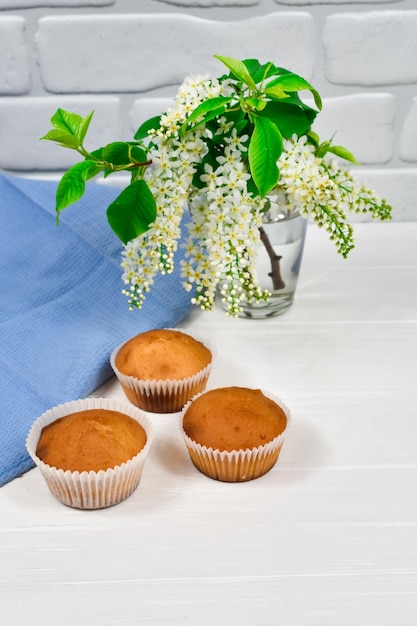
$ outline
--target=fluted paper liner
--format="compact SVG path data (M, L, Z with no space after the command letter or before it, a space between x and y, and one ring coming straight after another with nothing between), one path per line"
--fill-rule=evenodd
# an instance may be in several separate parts
M271 392L261 389L262 393L277 404L284 411L287 422L284 431L268 443L251 449L227 451L210 448L197 443L188 436L182 426L184 416L187 409L193 401L202 394L198 394L184 406L180 419L181 429L191 461L198 470L209 477L218 480L228 482L242 482L258 478L268 472L275 464L278 459L287 431L291 415L290 410L280 398Z
M210 350L212 357L211 362L204 368L192 376L176 380L172 379L159 380L145 379L139 379L133 376L123 374L117 367L115 361L119 351L125 342L116 347L111 354L110 361L112 368L118 379L127 398L136 406L146 411L157 413L168 413L179 412L190 399L205 389L213 364L216 354L215 344L206 339L178 328L167 329L189 335Z
M153 437L153 427L149 418L142 411L130 404L116 400L97 398L90 398L65 403L52 408L41 415L33 424L26 440L26 446L29 454L41 472L52 494L62 503L69 506L82 509L95 509L107 507L117 504L132 494L136 489L140 481L145 460L150 448ZM62 417L75 412L98 408L118 411L134 419L145 429L147 440L145 446L136 456L121 465L98 471L74 471L58 469L43 462L36 454L36 449L43 427Z

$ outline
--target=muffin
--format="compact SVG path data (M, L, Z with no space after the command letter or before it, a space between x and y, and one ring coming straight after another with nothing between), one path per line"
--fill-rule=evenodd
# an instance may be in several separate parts
M214 357L214 347L208 342L177 329L155 329L137 335L115 349L110 357L111 365L128 399L139 408L156 413L168 413L180 411L188 400L205 389L211 370Z
M136 420L120 412L101 408L93 408L68 414L43 427L36 449L37 456L45 463L59 469L74 471L96 471L105 470L127 462L144 448L147 439L145 430Z
M277 461L285 436L290 415L289 410L282 401L269 392L241 387L226 387L211 390L196 396L185 406L181 417L182 431L190 458L197 469L211 478L231 482L240 482L257 478L270 470Z
M128 404L112 400L92 398L92 399L74 401L57 406L40 416L33 425L29 433L26 444L28 452L40 470L52 494L61 502L72 507L87 509L102 508L116 504L131 495L139 484L145 459L148 453L153 436L153 431L149 418L138 409Z

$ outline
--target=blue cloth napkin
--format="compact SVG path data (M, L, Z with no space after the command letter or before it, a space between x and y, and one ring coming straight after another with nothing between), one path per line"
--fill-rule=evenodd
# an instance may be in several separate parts
M85 397L112 375L108 359L113 348L130 337L151 328L176 326L190 309L190 297L181 286L178 263L181 253L177 254L176 270L170 276L158 276L142 310L129 311L127 298L122 294L120 259L121 243L108 227L105 210L120 190L89 183L83 200L61 212L61 224L57 227L55 221L55 200L56 182L19 178L0 173L0 487L34 466L26 451L25 440L32 423L42 412L62 402Z

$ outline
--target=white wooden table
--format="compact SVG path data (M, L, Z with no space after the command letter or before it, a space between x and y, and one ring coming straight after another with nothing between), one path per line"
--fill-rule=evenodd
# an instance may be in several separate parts
M225 484L208 479L192 467L180 437L177 415L153 417L157 433L139 488L129 499L113 508L89 512L70 509L55 501L36 469L0 489L0 626L130 626L137 625L328 626L405 626L417 624L417 223L357 224L357 247L347 262L338 256L324 233L310 227L295 306L283 316L263 321L229 319L220 309L211 314L194 310L180 326L213 338L219 353L208 387L231 385L257 386L276 391L292 409L294 418L278 464L265 477L243 484ZM93 395L123 397L116 381L112 380Z

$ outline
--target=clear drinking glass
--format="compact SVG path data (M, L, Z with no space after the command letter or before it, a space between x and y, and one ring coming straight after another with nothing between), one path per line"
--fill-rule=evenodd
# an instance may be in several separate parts
M292 305L294 298L301 265L307 226L307 220L297 211L291 212L285 211L265 212L263 227L261 228L256 271L258 281L262 288L271 291L270 301L253 304L242 302L243 311L238 316L242 317L260 319L282 314Z

